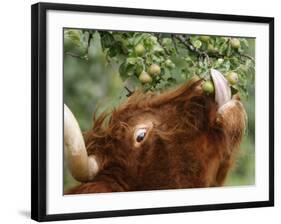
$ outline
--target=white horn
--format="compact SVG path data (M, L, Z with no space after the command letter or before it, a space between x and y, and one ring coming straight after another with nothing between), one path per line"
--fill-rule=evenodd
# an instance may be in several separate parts
M70 171L73 177L77 180L81 182L85 182L93 180L99 169L98 164L94 155L88 156L83 137L81 131L77 122L74 116L68 107L64 104L64 151L67 164Z
M211 69L211 76L214 84L215 90L215 100L217 103L219 107L220 107L230 100L231 100L231 90L228 82L225 78L219 71L215 69Z

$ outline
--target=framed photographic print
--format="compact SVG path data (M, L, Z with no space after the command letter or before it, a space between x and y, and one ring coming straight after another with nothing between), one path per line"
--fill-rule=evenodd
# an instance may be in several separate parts
M32 213L32 219L43 221L136 215L274 206L274 22L274 18L187 12L46 3L39 3L32 6Z

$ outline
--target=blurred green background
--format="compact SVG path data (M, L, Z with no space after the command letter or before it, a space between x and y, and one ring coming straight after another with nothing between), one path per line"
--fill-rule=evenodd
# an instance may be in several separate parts
M127 59L125 57L119 56L118 60L108 60L106 53L99 36L95 36L92 40L94 40L88 48L88 53L91 49L91 58L83 50L88 47L84 43L89 39L83 40L84 36L77 38L76 44L71 43L71 39L67 38L64 31L65 38L64 39L64 101L75 115L82 130L85 131L91 128L93 112L95 111L99 114L105 110L109 110L119 105L127 96L127 91L124 86L131 86L127 79L125 82L120 75L119 71L120 61ZM246 83L247 92L247 96L242 96L242 100L247 112L248 118L248 127L242 142L241 149L238 155L236 164L229 174L225 185L232 186L251 185L255 183L255 96L254 79ZM78 184L71 176L64 162L64 189L67 189ZM255 39L247 39L248 45L244 52L254 58L255 54ZM250 76L254 77L254 70L251 70ZM177 70L173 70L174 73L180 72Z

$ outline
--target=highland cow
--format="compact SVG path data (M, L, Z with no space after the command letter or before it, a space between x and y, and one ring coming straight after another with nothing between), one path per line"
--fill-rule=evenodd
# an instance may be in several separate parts
M82 136L78 125L69 109L65 106L64 142L67 164L74 178L82 183L65 193L69 194L132 191L189 188L222 186L227 175L232 165L244 133L246 118L245 110L237 95L231 98L230 88L222 75L212 70L212 76L215 88L215 95L206 95L202 90L202 80L189 82L178 88L160 94L136 92L108 116L104 114L93 120L93 128Z

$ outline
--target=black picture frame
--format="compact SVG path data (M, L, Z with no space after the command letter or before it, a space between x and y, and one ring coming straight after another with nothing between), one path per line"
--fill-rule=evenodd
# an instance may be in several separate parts
M274 18L268 17L261 17L219 14L156 10L146 9L126 8L95 6L66 4L44 3L32 4L32 14L31 21L32 29L31 33L32 39L31 55L32 63L31 69L32 77L31 86L32 106L31 104L32 150L31 160L32 162L31 171L32 175L31 186L31 218L38 221L47 221L77 219L124 216L170 213L200 211L259 207L274 206ZM46 38L46 14L48 10L58 10L78 12L89 12L147 16L186 18L224 21L247 22L261 23L269 25L269 119L269 194L269 200L265 201L203 205L189 206L167 207L109 211L78 213L58 214L50 215L46 214L46 146L47 142L46 133L47 126L46 101Z

